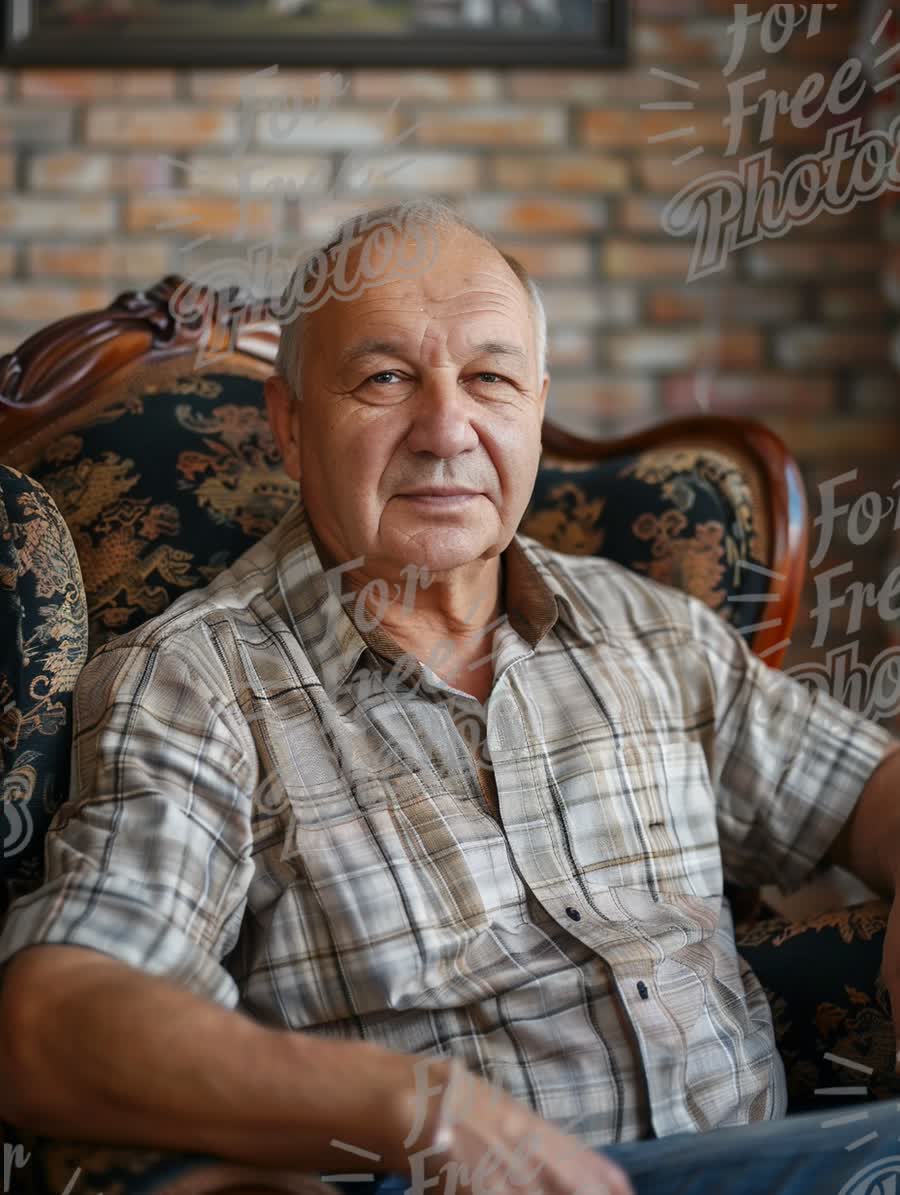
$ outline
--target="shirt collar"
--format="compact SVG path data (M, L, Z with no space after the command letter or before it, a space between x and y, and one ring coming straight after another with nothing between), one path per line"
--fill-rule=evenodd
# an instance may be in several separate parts
M340 602L340 575L332 576L331 585L325 573L338 563L322 542L311 521L299 496L273 531L278 587L288 616L313 665L326 687L333 691L344 682L367 647L391 659L399 653L398 644L379 627L362 633L351 618L351 606ZM571 584L542 557L547 551L536 541L517 533L501 555L505 612L513 629L535 649L558 619L582 642L589 637L589 630L573 597Z

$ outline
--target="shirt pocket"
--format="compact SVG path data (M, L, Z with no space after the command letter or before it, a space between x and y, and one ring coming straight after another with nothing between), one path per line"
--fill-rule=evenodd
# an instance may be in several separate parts
M651 870L661 895L686 896L721 899L723 892L722 860L718 833L716 800L705 753L700 742L686 738L657 742L649 751L649 764L656 780L641 787L637 810L643 824Z
M569 838L584 884L599 899L610 893L626 890L643 895L647 908L677 897L722 899L722 868L717 825L715 796L702 745L687 738L626 742L621 744L614 758L593 767L589 777L582 773L578 784L567 783Z

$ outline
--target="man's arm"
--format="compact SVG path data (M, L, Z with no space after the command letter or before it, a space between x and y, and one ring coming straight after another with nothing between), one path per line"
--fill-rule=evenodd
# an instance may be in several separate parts
M278 1169L358 1171L372 1168L367 1160L328 1144L334 1137L386 1157L390 1168L402 1169L398 1146L411 1127L402 1123L413 1082L413 1058L368 1043L328 1040L261 1025L239 1012L225 1009L161 977L148 975L101 953L83 947L42 945L23 949L5 966L0 994L0 1118L35 1131L67 1139L212 1153L231 1160Z
M521 1195L527 1174L529 1195L571 1195L589 1188L596 1195L634 1195L621 1168L542 1119L523 1104L472 1075L453 1058L418 1058L365 1042L321 1039L307 1034L263 1026L240 1013L224 1009L161 977L149 976L94 951L80 947L43 945L23 949L6 966L0 991L0 1117L22 1127L67 1139L205 1153L267 1169L343 1173L380 1171L410 1175L417 1188L445 1172L448 1190L490 1179L495 1195ZM369 1158L332 1144L334 1140L368 1152Z
M865 785L849 818L829 851L832 862L852 872L877 893L890 897L897 891L897 874L900 869L900 741L891 745Z

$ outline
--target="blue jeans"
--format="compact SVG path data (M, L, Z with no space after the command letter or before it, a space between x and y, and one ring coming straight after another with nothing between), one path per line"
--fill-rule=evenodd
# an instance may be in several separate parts
M601 1151L627 1172L637 1195L900 1195L900 1099L891 1099L880 1102L826 1107L821 1111L700 1134L682 1133L657 1139L613 1145ZM409 1187L409 1179L400 1175L376 1176L375 1181L337 1184L349 1195L400 1195Z

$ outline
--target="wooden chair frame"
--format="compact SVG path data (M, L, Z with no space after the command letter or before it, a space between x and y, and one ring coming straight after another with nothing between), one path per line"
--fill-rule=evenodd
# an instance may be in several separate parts
M0 357L0 460L15 466L41 431L96 399L98 390L111 393L132 368L197 352L210 338L244 364L256 364L262 377L270 370L278 340L277 325L258 320L254 325L235 315L234 292L210 293L190 318L176 318L182 278L172 274L146 290L121 293L106 309L79 314L56 322L32 335L10 354ZM607 442L580 438L545 419L542 435L544 459L563 462L593 462L650 449L705 446L737 459L748 477L767 550L765 564L768 571L764 617L749 642L753 651L776 669L781 664L797 612L805 575L808 528L805 489L800 469L780 438L761 423L744 417L702 414L675 419Z

